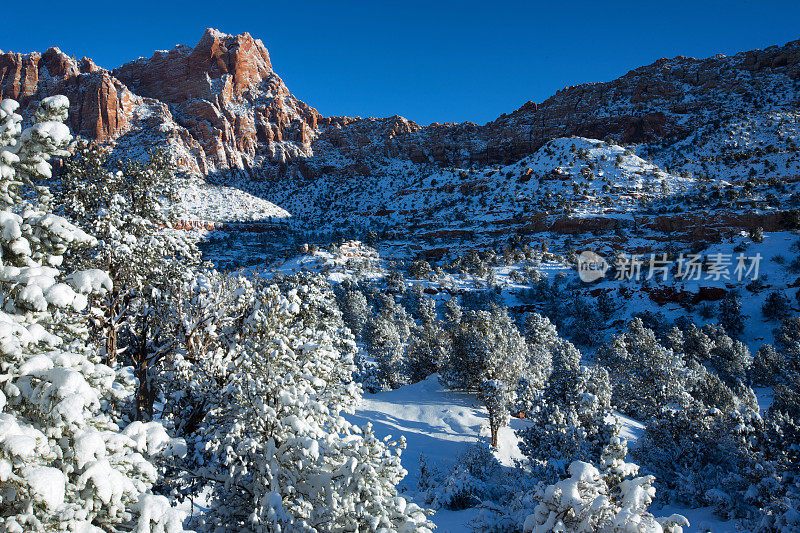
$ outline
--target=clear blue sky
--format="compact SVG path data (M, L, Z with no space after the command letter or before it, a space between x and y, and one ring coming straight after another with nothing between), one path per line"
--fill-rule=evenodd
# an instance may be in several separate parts
M145 2L106 1L102 2L13 2L2 7L6 18L0 38L0 49L28 52L55 45L75 57L89 56L106 69L182 42L193 46L209 25L227 33L248 32L264 41L270 52L274 68L295 95L327 115L384 116L398 114L421 123L471 120L482 124L531 100L539 102L567 85L613 79L632 69L665 56L682 55L700 57L764 47L800 38L800 1L627 1L469 2L405 1L399 2L289 1Z

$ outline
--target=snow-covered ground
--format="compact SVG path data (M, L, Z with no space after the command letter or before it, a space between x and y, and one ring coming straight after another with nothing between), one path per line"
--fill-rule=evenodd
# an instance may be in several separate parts
M446 390L439 382L438 375L433 375L425 380L390 391L364 395L361 403L354 414L347 417L359 425L371 424L379 437L391 436L393 440L405 436L407 446L402 455L402 463L408 474L399 486L407 497L417 498L420 456L424 454L426 462L449 472L456 466L457 457L471 443L489 440L488 420L485 410L474 395ZM678 505L653 509L658 516L667 516L676 513L685 514L692 524L686 533L711 531L717 533L737 531L735 523L722 521L713 515L711 509L688 509ZM523 458L518 446L517 432L528 424L525 419L511 418L510 426L502 429L499 436L499 446L495 454L502 465L513 466L515 461ZM432 518L441 533L471 532L470 521L477 515L477 509L472 508L459 511L439 509ZM644 429L644 424L620 415L622 426L621 435L629 440L632 447Z
M257 221L276 218L286 218L291 216L289 212L273 203L233 187L199 184L192 183L180 188L178 192L180 199L179 209L183 211L189 220L238 222L247 221Z
M302 217L316 218L322 211L329 220L367 221L372 220L393 224L422 223L448 223L461 229L509 219L523 212L542 211L547 205L554 211L563 209L562 200L573 202L574 216L583 217L596 215L623 216L637 208L642 200L685 192L693 186L695 179L674 175L639 157L630 149L593 139L572 137L552 140L531 155L511 164L481 169L440 168L414 165L408 161L388 159L379 170L368 176L363 176L357 184L343 183L340 179L323 176L317 180L302 183L283 180L263 191L263 195Z
M436 465L444 471L451 471L455 466L457 457L468 445L481 439L488 440L489 431L485 409L480 406L480 402L471 394L448 391L439 383L438 375L432 375L426 380L391 391L365 395L355 414L349 417L351 421L360 425L371 423L379 437L405 437L407 446L402 455L402 463L408 474L400 485L401 491L412 497L416 496L421 453L427 461ZM471 531L467 524L476 514L475 508L459 511L439 510L432 519L442 533L464 531ZM512 418L511 427L502 428L499 437L499 449L496 455L503 465L512 466L513 460L522 458L514 431L523 421Z

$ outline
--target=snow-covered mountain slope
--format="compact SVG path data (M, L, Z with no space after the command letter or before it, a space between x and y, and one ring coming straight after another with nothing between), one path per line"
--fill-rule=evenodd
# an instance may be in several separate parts
M509 165L486 168L437 168L394 159L372 175L362 177L358 183L344 183L336 176L325 175L311 181L285 180L265 186L258 193L286 208L302 220L315 221L321 216L350 223L368 220L376 223L394 225L437 222L450 224L462 229L471 223L495 223L535 212L566 213L576 217L625 213L652 199L687 192L695 180L669 174L654 164L642 159L626 148L596 140L577 137L551 140L532 155ZM247 183L239 181L238 186L247 187Z
M662 147L655 145L644 145L640 147L641 151L649 154L667 168L716 181L742 181L752 177L762 181L771 178L800 176L800 158L797 153L800 142L800 110L790 110L737 114L719 122L704 125L679 142Z
M28 116L42 97L65 92L72 102L69 122L75 133L132 148L136 137L142 146L167 148L174 152L187 172L214 177L238 176L254 182L265 177L281 180L317 177L332 173L353 185L395 160L426 166L470 168L518 162L552 139L577 136L634 144L671 145L742 115L758 120L771 115L796 112L800 89L800 41L726 56L719 55L704 59L681 57L663 59L631 71L615 80L567 87L541 103L529 102L485 125L471 123L418 125L400 116L381 118L322 117L316 110L294 97L275 71L264 42L247 34L233 36L208 28L194 47L183 45L126 63L113 70L102 69L87 58L77 61L53 48L42 54L0 53L0 68L6 73L0 86L0 96L20 100Z
M178 209L186 220L214 222L239 222L258 221L287 218L291 216L289 212L268 201L232 187L217 186L205 184L192 183L178 189L179 202Z

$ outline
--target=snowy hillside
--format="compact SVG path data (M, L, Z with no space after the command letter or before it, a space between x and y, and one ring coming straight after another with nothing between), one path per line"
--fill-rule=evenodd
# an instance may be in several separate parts
M316 532L647 533L719 532L797 533L800 529L800 41L725 57L663 59L608 82L569 87L540 103L531 102L484 125L469 123L420 125L398 116L383 118L326 117L293 96L275 72L263 41L208 29L195 47L180 45L109 71L51 48L44 54L0 53L0 91L20 98L0 104L0 532L95 531L147 533Z
M577 216L629 212L646 200L687 191L695 183L692 179L673 176L622 147L591 139L570 138L552 140L534 154L511 165L483 169L469 168L437 168L395 160L350 186L334 176L324 177L313 182L284 182L261 191L264 196L285 207L302 220L313 220L320 216L332 217L349 223L371 221L393 225L411 224L415 222L449 224L463 229L468 221L475 224L495 222L546 209L554 214L565 211Z
M355 414L348 418L359 424L371 423L380 437L398 438L402 434L407 441L402 457L402 463L408 474L401 484L401 490L424 504L424 495L420 493L420 468L422 464L429 468L452 471L458 458L472 445L489 437L485 411L480 406L480 402L473 395L447 391L439 384L439 375L433 375L423 381L388 392L365 395ZM713 515L710 509L693 510L682 507L669 507L660 510L660 514L682 513L689 517L692 525L683 531L690 533L712 531L716 533L732 533L738 530L734 522L721 520ZM472 508L458 511L439 509L432 517L438 532L455 533L472 530L472 526L479 524L476 520L479 510ZM502 431L500 446L495 455L503 466L514 467L514 461L523 459L516 433L529 425L525 419L513 418L509 426ZM633 447L643 428L642 424L620 415L624 432Z
M685 139L666 147L642 146L643 151L650 153L668 168L690 173L695 176L703 176L715 181L743 181L749 178L763 180L773 177L797 178L800 174L800 154L797 149L800 144L800 113L793 111L783 111L734 116L716 125L709 125L693 132Z
M291 216L286 210L270 202L241 190L231 187L192 183L177 190L180 202L177 208L188 220L219 222L239 222L286 218Z

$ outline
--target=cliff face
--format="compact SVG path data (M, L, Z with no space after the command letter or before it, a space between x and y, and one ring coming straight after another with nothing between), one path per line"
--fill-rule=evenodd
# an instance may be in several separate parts
M79 61L69 57L56 48L51 48L43 54L34 53L25 55L13 53L0 54L0 97L17 99L24 110L30 109L32 104L44 97L54 94L65 94L70 100L69 125L75 133L103 141L117 137L128 129L136 106L143 104L143 99L134 94L106 71L97 67L91 60L85 58Z
M294 97L274 70L264 43L248 34L230 36L208 28L195 47L181 45L126 64L110 71L97 67L90 59L74 60L53 47L42 54L0 53L0 97L17 98L28 113L40 98L59 93L69 96L71 103L69 124L75 133L123 147L164 146L173 151L184 168L201 175L224 173L232 169L255 170L276 163L298 162L306 176L321 172L334 160L347 159L354 172L359 172L355 162L374 157L394 157L421 163L456 165L506 163L531 154L550 139L574 135L601 139L610 136L621 142L655 142L676 139L723 116L764 106L797 108L800 95L800 41L726 57L663 59L630 72L614 81L567 87L540 104L530 102L488 124L433 124L423 127L401 117L377 118L321 117L316 110Z
M268 52L263 43L247 34L231 36L208 29L194 48L178 46L167 52L156 52L150 59L139 59L115 69L112 74L137 93L166 103L177 120L202 147L204 158L200 165L207 173L233 168L250 168L272 161L280 162L311 156L311 144L317 124L318 112L294 97L272 68Z
M208 174L234 168L245 169L275 161L280 162L310 156L318 115L314 109L294 98L280 78L273 72L268 53L262 42L248 35L230 36L208 29L195 47L178 46L167 52L157 52L149 59L141 58L110 71L97 67L90 59L74 60L53 47L43 54L0 53L0 98L13 98L21 102L23 113L29 114L41 98L54 94L65 94L71 101L69 124L75 133L104 142L154 147L163 146L173 151L186 169L199 174Z

